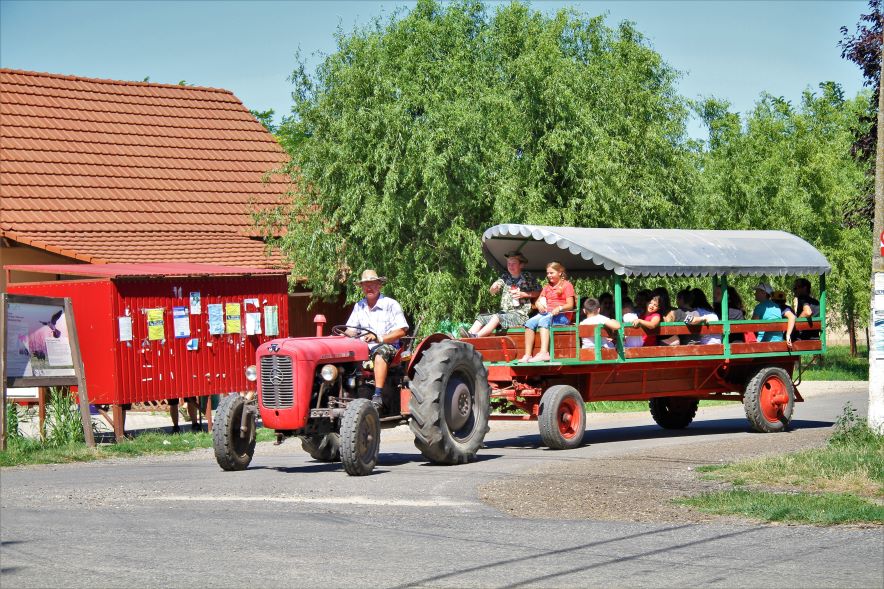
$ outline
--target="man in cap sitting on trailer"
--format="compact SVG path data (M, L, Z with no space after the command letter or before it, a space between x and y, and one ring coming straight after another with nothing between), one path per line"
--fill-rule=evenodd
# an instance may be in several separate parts
M399 303L395 300L381 294L382 287L387 281L386 277L379 276L374 269L366 269L357 282L361 287L365 297L356 303L347 322L348 327L369 330L373 333L365 333L360 337L369 344L370 356L374 364L375 389L372 402L379 409L382 405L382 392L387 376L389 364L395 356L400 346L400 338L406 335L409 327ZM353 337L359 332L351 329L347 333Z
M461 338L474 337L484 337L490 335L498 328L503 330L524 325L532 308L532 301L539 296L541 289L539 282L530 273L523 271L523 267L529 262L521 252L513 250L505 254L507 269L489 288L491 295L501 295L500 311L495 313L480 314L469 330L460 329Z

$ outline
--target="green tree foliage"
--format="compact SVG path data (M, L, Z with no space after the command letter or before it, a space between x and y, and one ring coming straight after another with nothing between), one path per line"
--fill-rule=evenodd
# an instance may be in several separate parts
M338 32L337 49L309 76L302 60L292 77L295 86L293 116L284 122L278 136L292 155L290 170L300 187L290 208L261 216L269 235L287 229L274 243L318 296L332 296L344 280L351 300L359 297L350 275L370 266L393 279L387 289L410 312L431 322L446 317L469 317L489 302L484 299L491 274L481 255L481 232L497 222L521 222L552 225L649 227L672 226L694 211L690 198L697 174L692 146L685 140L686 103L674 90L675 73L628 22L611 29L601 17L589 18L567 9L549 18L516 1L489 15L480 2L465 0L448 4L421 0L412 11L346 34Z
M871 239L870 226L849 224L845 214L856 195L866 193L870 180L865 173L865 165L851 157L854 129L867 110L868 96L864 93L848 101L838 85L830 82L820 85L820 92L805 91L797 107L780 98L764 95L744 120L727 110L727 104L711 99L700 105L697 111L710 128L709 148L700 155L702 175L697 197L701 212L700 225L711 228L756 229L781 229L803 237L826 255L833 267L829 283L830 302L846 323L867 318L869 299L868 243Z

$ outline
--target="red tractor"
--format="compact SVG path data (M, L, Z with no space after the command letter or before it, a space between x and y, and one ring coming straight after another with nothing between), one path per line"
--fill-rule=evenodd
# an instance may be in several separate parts
M429 461L441 464L460 464L473 459L487 433L490 407L488 376L481 354L471 345L437 334L424 339L412 352L410 347L399 352L392 362L383 395L383 407L379 410L369 401L375 389L368 345L359 337L368 332L348 327L334 326L331 336L277 339L261 345L257 351L257 365L250 368L249 378L258 380L257 399L234 395L224 398L218 409L213 434L213 442L216 459L223 470L242 470L248 466L254 454L258 413L264 426L275 430L279 442L294 435L301 439L302 446L315 460L327 462L341 461L348 474L358 476L370 474L377 463L381 430L408 422L415 437L415 445Z

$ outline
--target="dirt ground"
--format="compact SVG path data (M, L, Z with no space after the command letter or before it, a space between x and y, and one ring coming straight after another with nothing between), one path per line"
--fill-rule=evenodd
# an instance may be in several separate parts
M479 488L481 500L506 513L524 518L575 519L645 522L671 522L744 521L739 519L708 514L673 503L673 499L732 487L727 483L703 480L694 469L698 466L727 462L773 454L779 454L823 446L831 432L828 428L790 431L776 435L776 445L771 445L770 435L752 436L712 443L669 446L606 458L602 457L550 465L509 478L493 481Z

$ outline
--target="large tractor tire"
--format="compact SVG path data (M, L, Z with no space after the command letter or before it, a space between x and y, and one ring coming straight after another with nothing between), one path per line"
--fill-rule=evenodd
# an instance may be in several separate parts
M695 398L683 397L658 397L649 400L649 407L651 415L656 423L661 427L665 429L683 429L689 426L696 415L698 407L699 400Z
M315 460L322 462L336 462L340 460L340 438L339 434L333 432L322 435L320 434L301 437L301 441L302 449L310 455Z
M756 431L764 433L771 433L783 431L787 428L792 418L795 395L795 387L788 373L783 369L776 367L765 367L758 371L748 383L744 392L744 408L749 422Z
M255 423L250 423L245 432L242 431L242 420L247 401L239 395L229 395L222 399L216 412L213 430L213 446L216 459L221 468L226 471L234 471L243 470L248 467L253 457L256 443L255 439L251 434L255 427ZM253 412L250 419L255 420L257 415Z
M368 399L355 399L348 404L341 421L340 436L340 458L346 472L352 476L364 476L370 474L377 464L379 452L380 434L380 419L376 409Z
M415 368L415 374L410 387L412 395L409 406L412 419L408 422L415 437L415 445L425 458L434 463L443 464L459 464L471 461L479 450L489 429L490 395L486 369L482 361L482 356L469 344L453 340L445 340L434 344L425 351Z
M571 386L563 385L555 385L546 390L541 397L538 419L538 423L540 434L543 444L551 449L573 449L581 445L585 432L586 416L584 402L579 392Z

